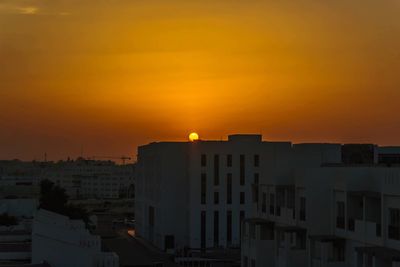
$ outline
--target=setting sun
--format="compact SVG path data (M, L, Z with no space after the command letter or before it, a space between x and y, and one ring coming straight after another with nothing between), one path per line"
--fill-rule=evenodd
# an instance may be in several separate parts
M192 142L199 140L199 135L196 133L194 132L189 135L189 140Z

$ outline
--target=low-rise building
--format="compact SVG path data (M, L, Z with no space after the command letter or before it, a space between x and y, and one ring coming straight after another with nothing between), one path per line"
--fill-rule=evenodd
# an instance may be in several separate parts
M113 252L107 252L102 250L101 241L100 237L92 235L86 228L84 222L80 220L72 220L65 216L44 210L39 210L36 215L33 225L32 242L32 263L36 264L45 261L49 263L52 267L68 267L72 266L79 267L93 266L100 267L119 267L119 257Z

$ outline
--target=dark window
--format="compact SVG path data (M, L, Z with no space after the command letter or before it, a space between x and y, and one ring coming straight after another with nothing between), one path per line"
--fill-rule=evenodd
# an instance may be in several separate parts
M205 211L201 211L201 248L203 251L206 247L206 213Z
M206 156L207 155L203 154L201 156L201 166L204 167L206 166L207 158L206 160Z
M214 185L217 186L219 185L219 155L214 155Z
M206 204L206 196L207 178L206 174L202 173L201 176L201 204Z
M265 213L266 213L267 209L267 195L268 194L264 193L262 195L262 212Z
M345 260L345 249L344 242L334 242L333 245L333 261L342 262L346 261Z
M300 197L300 219L301 221L305 221L306 219L306 201L305 197Z
M251 267L256 267L256 263L254 259L252 259L251 262Z
M240 185L245 185L245 155L240 155Z
M355 219L351 218L349 218L348 221L348 229L349 231L353 231L354 233L355 229Z
M229 154L227 156L227 165L228 167L232 167L232 156L233 155Z
M154 207L150 206L149 208L149 212L148 216L149 220L149 224L150 226L154 226L155 216L155 212Z
M336 202L336 227L341 229L345 229L345 203L340 201L341 202Z
M240 234L242 229L242 223L245 218L245 211L241 210L243 211L240 211L239 220ZM240 235L241 238L241 233Z
M269 225L261 225L260 228L260 240L274 240L274 233L275 233L273 228L268 226Z
M245 192L240 192L240 204L245 204Z
M214 192L214 204L219 204L219 192Z
M400 240L400 209L395 209L391 208L390 210L389 208L389 216L388 235L389 239L398 240Z
M232 204L232 175L233 174L229 173L227 175L227 204Z
M260 158L259 155L255 154L257 155L254 155L254 165L255 167L259 167Z
M260 174L256 173L254 175L253 193L253 202L258 203L259 201L259 175Z
M275 196L274 194L270 194L270 214L273 215L275 214Z
M243 267L248 267L248 258L249 257L245 256L243 258Z
M214 211L214 246L217 247L219 246L219 213L218 211Z
M165 247L166 251L168 249L174 249L175 247L175 242L174 235L166 235L165 238Z
M228 247L232 242L232 211L227 211L227 217L226 221L227 225L226 229L227 231L226 237L227 235L227 239Z

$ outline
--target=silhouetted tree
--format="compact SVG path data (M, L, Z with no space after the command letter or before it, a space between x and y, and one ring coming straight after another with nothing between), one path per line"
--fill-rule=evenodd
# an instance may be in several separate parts
M87 225L89 218L87 211L81 207L67 203L69 198L64 189L56 185L52 182L46 179L41 181L40 188L41 188L40 195L40 208L41 208L57 213L67 216L72 219L78 219L83 220Z
M40 208L41 208L54 212L62 214L65 214L65 209L68 201L68 197L64 189L58 186L54 185L54 183L48 180L42 180L40 186L41 190L40 197Z

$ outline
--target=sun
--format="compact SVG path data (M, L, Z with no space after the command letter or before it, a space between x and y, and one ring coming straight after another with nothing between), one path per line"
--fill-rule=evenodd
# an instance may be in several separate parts
M191 134L190 132L189 139L192 143L193 142L199 140L199 135L197 133L193 132Z

